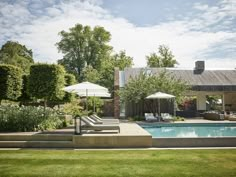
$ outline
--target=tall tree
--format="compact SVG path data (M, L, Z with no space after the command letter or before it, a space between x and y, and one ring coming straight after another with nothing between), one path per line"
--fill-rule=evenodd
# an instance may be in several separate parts
M111 37L110 33L102 27L97 26L92 29L88 26L84 26L80 24L78 24L68 30L70 32L62 31L59 34L62 38L60 42L57 43L58 50L64 54L63 59L59 60L58 59L58 63L63 65L68 72L75 74L75 75L78 80L82 79L80 75L83 69L86 65L90 65L94 68L100 68L101 60L108 52L112 50L112 47L108 45L109 40L110 42Z
M175 59L174 56L170 50L168 46L164 45L160 45L158 50L158 54L156 53L151 53L150 56L146 56L147 62L147 66L152 67L174 67L175 64L179 64L178 63Z
M100 79L101 77L99 72L97 72L99 71L93 68L93 67L89 65L90 66L85 67L82 71L82 80L84 81L88 81L93 83L97 83Z
M129 56L127 56L125 51L121 51L117 54L115 54L112 58L114 62L115 67L117 67L121 70L124 70L124 68L129 67L131 67L133 64L133 58Z
M131 67L133 64L133 58L129 56L127 56L125 51L121 51L117 54L113 54L115 55L105 57L102 59L101 66L99 70L100 76L101 74L100 84L108 88L109 88L110 92L113 88L114 82L114 71L115 67L119 68L120 70L124 70L125 67Z
M30 72L29 71L30 66L34 63L33 58L33 54L31 49L27 49L26 46L23 45L17 42L12 41L8 41L1 47L0 52L0 64L9 64L14 65L19 67L26 73Z

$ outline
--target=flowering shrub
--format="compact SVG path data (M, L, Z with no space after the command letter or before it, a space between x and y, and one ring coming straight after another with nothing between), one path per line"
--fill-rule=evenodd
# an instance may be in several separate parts
M54 129L59 128L63 126L64 121L53 109L49 108L40 107L26 106L6 105L8 106L0 106L0 132L13 131L34 131L43 130Z

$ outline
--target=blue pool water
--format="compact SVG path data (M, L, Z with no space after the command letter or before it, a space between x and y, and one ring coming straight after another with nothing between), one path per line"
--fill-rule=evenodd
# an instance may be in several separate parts
M151 134L153 138L164 137L222 137L231 136L236 137L236 123L186 123L174 123L170 124L164 124L144 125L139 125Z

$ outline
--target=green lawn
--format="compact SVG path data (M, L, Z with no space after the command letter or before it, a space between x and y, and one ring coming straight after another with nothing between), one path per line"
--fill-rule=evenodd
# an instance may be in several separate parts
M76 151L72 150L9 150L11 151L2 150L0 153L0 177L14 177L18 176L27 177L39 176L46 177L61 177L82 176L87 177L91 176L114 177L130 177L128 176L137 177L159 177L163 176L170 177L189 177L194 176L198 177L202 176L221 177L236 177L236 150L96 150L98 151L80 150Z

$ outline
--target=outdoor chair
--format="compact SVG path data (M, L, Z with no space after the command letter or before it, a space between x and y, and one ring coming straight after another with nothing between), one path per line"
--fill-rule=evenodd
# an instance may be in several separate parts
M119 121L115 119L113 120L114 119L110 120L102 119L97 119L95 116L91 115L88 117L87 117L89 120L95 124L119 124Z
M166 122L173 121L173 117L168 113L161 113L161 117L163 121L168 121Z
M82 124L82 130L92 130L96 131L109 130L118 130L119 133L120 131L120 126L117 124L95 124L88 119L88 117L83 116L82 115L81 120L84 124L83 126Z
M145 120L148 121L157 121L157 118L152 114L154 113L145 113Z
M118 124L119 122L119 120L117 119L113 119L101 118L95 114L91 115L90 118L91 118L97 122L106 123L114 123Z

